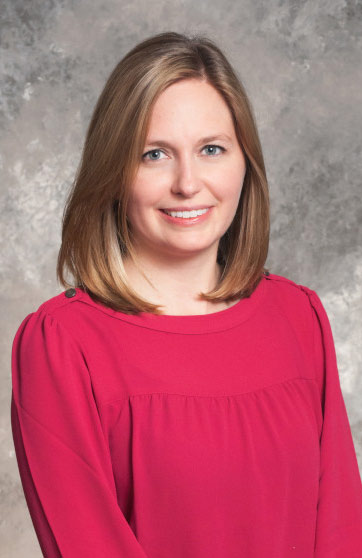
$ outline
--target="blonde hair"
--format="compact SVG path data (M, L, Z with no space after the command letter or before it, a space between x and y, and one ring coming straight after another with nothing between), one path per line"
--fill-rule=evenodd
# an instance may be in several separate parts
M151 37L138 44L124 56L112 71L97 101L87 132L80 163L64 208L62 224L62 240L57 263L57 278L65 289L72 285L65 280L66 269L74 276L74 285L87 291L92 298L118 311L131 314L142 312L161 314L159 306L142 299L132 288L127 279L123 262L126 255L137 259L131 240L132 236L127 217L127 207L130 191L145 145L152 108L160 93L173 83L187 79L197 79L209 83L220 93L230 109L238 141L245 157L246 171L240 200L232 223L219 242L217 261L222 267L222 274L214 289L206 293L199 293L200 299L211 301L231 301L249 296L261 280L269 244L269 194L263 155L252 108L240 79L220 49L210 39L203 36L190 37L174 32L165 32Z

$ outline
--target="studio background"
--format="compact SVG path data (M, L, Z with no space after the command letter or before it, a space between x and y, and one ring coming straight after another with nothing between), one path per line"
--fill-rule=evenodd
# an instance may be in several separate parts
M169 2L165 1L79 0L0 0L1 50L1 93L0 97L1 155L0 226L1 326L1 483L0 524L1 554L9 558L38 558L41 553L26 505L18 471L10 424L11 378L10 360L12 339L23 318L46 300L62 291L55 278L56 260L61 238L61 220L64 203L78 164L87 126L96 101L110 72L131 47L151 35L165 31L206 34L220 46L242 79L254 109L264 153L271 198L271 232L269 254L266 264L272 273L282 275L317 291L327 311L334 335L341 385L351 426L360 472L362 468L362 162L362 64L362 3L357 0L308 0L299 2L278 0L212 0Z

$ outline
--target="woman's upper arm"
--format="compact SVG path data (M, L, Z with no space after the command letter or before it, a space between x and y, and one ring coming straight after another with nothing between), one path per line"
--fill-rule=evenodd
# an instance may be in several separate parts
M117 496L109 450L100 420L85 356L77 342L57 319L43 310L38 310L24 319L15 335L12 350L12 387L11 420L13 437L21 480L29 510L43 554L49 558L61 556L68 558L85 556L95 558L113 557L142 558L146 555L117 503Z

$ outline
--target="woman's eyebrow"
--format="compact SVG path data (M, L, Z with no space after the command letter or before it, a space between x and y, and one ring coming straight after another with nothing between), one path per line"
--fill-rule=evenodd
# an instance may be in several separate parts
M220 140L218 139L224 140L227 142L232 143L232 141L229 135L225 134L215 134L217 135L213 135L205 137L200 139L198 143L199 144L207 143L216 140ZM165 140L159 139L151 139L147 141L146 145L155 145L155 144L166 147L172 148L172 144L171 144Z

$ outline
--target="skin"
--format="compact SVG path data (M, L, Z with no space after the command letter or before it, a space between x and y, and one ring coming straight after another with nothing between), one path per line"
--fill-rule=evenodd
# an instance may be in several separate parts
M158 98L153 109L145 147L132 189L128 213L140 266L153 286L142 275L130 258L125 259L125 268L132 287L144 298L153 303L163 305L162 312L169 315L189 315L213 313L227 308L236 303L210 302L198 299L199 291L206 292L215 286L221 271L220 267L216 260L219 241L230 225L236 212L246 171L245 158L236 137L231 114L222 96L208 83L192 79L187 79L169 86ZM198 206L214 206L207 220L189 227L172 224L166 221L160 213L159 208ZM200 144L200 138L225 134L231 139L217 139ZM172 147L166 147L154 143L154 139L167 141Z

